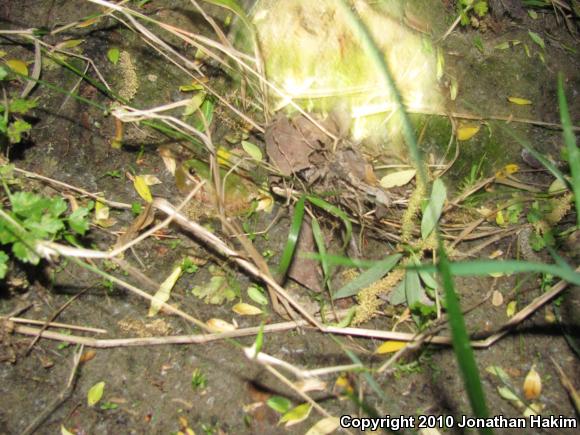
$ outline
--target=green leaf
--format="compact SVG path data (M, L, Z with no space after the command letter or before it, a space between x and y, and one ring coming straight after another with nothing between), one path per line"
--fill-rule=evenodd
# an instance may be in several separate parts
M210 278L210 282L202 286L196 286L192 288L192 294L204 300L205 303L217 305L222 304L227 301L231 301L236 298L236 293L230 286L225 276L221 275L215 275Z
M68 220L69 227L75 232L80 235L84 235L89 228L89 222L87 218L89 213L89 209L84 207L79 207L69 215Z
M22 135L28 132L32 127L32 125L22 120L18 119L10 124L7 129L7 133L9 140L12 144L18 144L22 139Z
M297 243L304 216L305 196L302 196L296 204L292 221L286 244L281 257L279 268L279 273L281 278L284 279L292 260Z
M40 262L40 257L31 249L27 246L34 246L34 240L28 238L25 243L21 241L16 241L12 246L12 251L16 258L23 262L32 263L30 264L36 265Z
M107 57L110 62L115 65L118 63L120 56L120 49L117 47L112 47L114 48L110 48L107 52Z
M557 91L561 121L563 128L563 135L568 155L568 160L572 176L572 189L574 194L576 211L577 224L580 228L580 152L576 143L576 138L574 133L572 130L572 124L565 95L563 81L563 76L560 72L558 76L558 84Z
M534 42L543 49L545 49L545 44L543 38L540 37L540 35L530 30L528 30L528 33L533 42Z
M333 296L333 300L352 296L356 294L361 290L369 286L386 275L399 261L403 255L400 254L396 254L389 256L377 263L372 267L348 283L336 292Z
M200 107L200 111L198 112L198 116L193 120L192 124L195 129L204 132L205 130L205 125L210 126L212 121L214 112L215 104L211 98L206 98L203 102ZM205 124L203 120L203 119L205 119ZM202 118L198 117L201 116Z
M87 394L87 403L89 407L91 407L98 403L101 399L103 395L105 386L105 382L101 381L92 386L89 390Z
M400 305L406 302L406 295L405 291L406 285L405 278L404 278L394 290L389 293L388 299L389 303L393 305Z
M477 1L473 6L474 11L480 18L485 16L488 12L488 6L487 1Z
M50 200L47 198L30 192L22 191L12 194L11 199L12 211L17 215L21 217L30 217L40 219L40 217L50 205Z
M269 302L267 297L264 292L264 290L258 287L254 286L250 286L247 290L247 293L250 298L251 299L255 302L261 305L268 305Z
M293 403L289 399L279 396L272 396L265 402L269 407L280 414L284 414L289 411Z
M4 67L0 66L0 81L5 79L7 77L8 73L8 72Z
M9 102L9 111L12 113L22 114L26 114L30 110L37 107L37 102L34 100L23 99L19 98L16 98Z
M66 202L62 197L58 196L51 199L48 209L48 212L54 217L58 217L67 210L68 207Z
M428 205L423 214L421 225L421 232L423 240L426 240L435 227L441 215L446 198L446 189L442 180L439 178L434 181L432 188L431 197Z
M4 251L0 251L0 279L4 279L6 275L8 267L8 263L9 257Z
M250 142L246 141L242 141L241 143L242 147L244 150L250 157L259 162L262 161L263 157L262 152L258 146Z

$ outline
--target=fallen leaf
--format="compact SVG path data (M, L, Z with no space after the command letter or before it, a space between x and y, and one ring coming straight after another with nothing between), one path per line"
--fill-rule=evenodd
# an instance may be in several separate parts
M542 384L540 374L535 370L535 366L532 367L526 376L523 386L524 398L531 401L539 398L542 390Z
M92 350L88 350L88 351L83 352L80 358L80 363L85 363L93 359L96 355L96 351Z
M285 423L285 427L289 427L299 423L307 419L312 409L312 405L309 403L305 403L300 405L299 405L284 414L280 419L279 423Z
M509 164L505 166L504 167L504 173L508 175L510 175L518 172L519 170L519 166L516 164Z
M216 318L212 318L207 321L206 324L211 331L216 333L227 332L236 330L236 327L232 324L225 321L221 319Z
M292 403L289 399L279 396L272 396L266 401L266 405L275 411L281 414L284 414L290 410Z
M235 305L232 309L234 312L240 315L247 315L249 316L262 314L262 310L252 305L245 303L239 303Z
M480 128L480 125L473 126L475 125L463 125L465 126L460 126L457 131L457 140L462 141L466 141L470 139L477 134L481 127Z
M502 293L496 290L495 290L492 295L492 305L496 307L498 307L502 305L504 300Z
M67 430L64 426L65 425L61 425L61 435L73 435L73 433Z
M316 378L311 377L301 380L294 383L295 388L300 392L305 393L311 391L324 391L327 386L325 382L321 380Z
M15 72L23 76L28 77L28 69L27 65L24 61L16 59L11 59L6 61L6 65Z
M120 56L120 49L117 47L112 47L114 48L110 48L107 52L107 57L110 62L115 65L118 63Z
M148 314L148 318L149 317L155 316L159 311L164 303L168 301L170 297L172 288L173 288L178 278L181 276L182 270L181 266L177 266L168 277L160 286L158 290L153 297Z
M144 177L139 175L135 176L133 181L134 183L134 187L137 192L141 198L145 200L146 202L151 203L153 200L151 192L148 186Z
M508 101L514 104L519 105L531 105L532 103L533 102L527 99L516 97L508 97Z
M268 305L268 299L263 290L254 286L250 286L247 290L247 293L250 298L251 299L255 302L261 305Z
M383 343L378 347L376 349L374 353L378 354L382 354L391 353L398 351L403 348L407 345L407 343L402 341L396 341L390 340Z
M103 395L105 386L105 382L101 381L93 385L89 390L87 394L87 402L89 407L93 406L100 401Z
M380 183L380 187L387 189L394 187L398 187L403 186L407 184L415 177L416 173L415 168L410 170L405 170L391 173L381 178Z
M306 433L306 435L326 435L331 433L335 431L339 427L340 421L338 417L334 417L330 416L332 417L327 417L320 420L309 429Z
M144 174L146 175L142 175L144 181L148 186L157 185L162 183L157 176L149 174Z
M246 141L242 141L241 143L242 147L244 150L250 157L259 162L262 161L263 157L262 152L258 146L250 142Z
M506 310L506 314L508 318L511 318L516 313L517 307L517 303L516 301L512 301L507 305Z
M72 40L67 40L60 43L55 46L55 49L70 49L78 46L84 42L86 41L83 39L70 39Z

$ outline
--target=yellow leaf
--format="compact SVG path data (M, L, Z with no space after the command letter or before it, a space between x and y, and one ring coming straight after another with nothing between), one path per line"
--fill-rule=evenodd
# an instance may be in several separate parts
M206 322L206 324L211 331L217 333L233 331L237 328L235 326L221 319L213 318Z
M162 183L157 176L149 174L145 174L147 175L142 175L143 179L148 186L150 186L160 184Z
M92 386L89 390L87 394L87 402L89 407L93 406L100 401L102 397L104 392L105 382L101 381Z
M172 272L169 276L160 286L158 290L153 297L148 314L149 317L155 316L159 311L164 303L168 301L171 294L171 291L175 284L177 280L181 275L182 271L181 266L177 266Z
M508 97L508 101L514 104L519 105L531 105L532 103L533 102L527 99L516 97Z
M217 151L217 156L218 164L221 166L228 166L228 164L231 164L232 160L232 153L224 147L220 147Z
M139 175L134 177L134 187L138 194L147 202L152 202L153 200L152 195L144 177Z
M234 312L240 315L257 315L262 314L262 310L252 305L245 303L239 303L235 305L232 309Z
M55 46L56 49L70 49L78 46L84 42L84 39L70 39L72 40L67 40L60 43Z
M504 173L508 175L510 175L518 172L519 170L519 166L516 164L509 164L504 167Z
M81 28L88 27L96 23L100 20L101 16L96 17L92 18L91 18L84 21L78 24L76 27Z
M98 200L97 200L95 204L95 219L96 221L105 220L109 218L109 214L110 210L104 203Z
M297 424L305 420L309 415L313 406L309 403L305 403L300 405L299 405L284 414L280 419L279 423L286 423L284 427L289 427L293 425Z
M480 129L480 125L463 125L465 126L460 126L457 131L457 139L460 141L466 141L470 139L476 134L477 134Z
M332 417L327 417L320 420L307 431L305 435L326 435L331 433L335 431L338 427L340 423L339 418L330 416Z
M517 307L517 303L516 301L513 301L509 302L506 308L506 314L508 318L511 318L516 313Z
M386 341L379 346L375 351L376 354L381 354L392 353L397 351L405 347L407 344L406 342L390 340Z
M27 64L23 61L16 59L11 59L6 61L6 65L15 72L23 76L27 77L28 75L28 69Z
M391 173L381 178L380 183L381 187L387 189L394 187L399 187L405 185L411 181L415 176L416 172L415 168L410 170L405 170Z
M495 220L497 224L498 225L504 227L502 226L506 226L506 223L503 214L502 210L499 210L496 215L496 219Z
M73 433L67 430L64 426L65 425L61 425L61 435L73 435Z
M532 367L526 376L523 386L524 398L529 401L538 399L541 393L542 389L542 382L539 373L535 370L535 366Z

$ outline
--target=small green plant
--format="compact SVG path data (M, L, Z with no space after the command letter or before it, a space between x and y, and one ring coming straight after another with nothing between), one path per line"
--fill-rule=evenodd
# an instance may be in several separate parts
M461 25L465 26L470 25L475 28L479 27L479 20L483 18L487 15L489 9L488 2L484 0L459 0L457 7L460 18Z
M53 241L64 239L75 242L75 235L84 235L89 228L89 222L87 217L91 207L79 207L75 211L67 213L68 205L62 197L49 197L26 191L11 193L8 188L6 181L2 179L10 204L10 210L0 209L0 243L4 248L9 247L14 257L23 262L35 265L39 263L40 258L35 249L37 241ZM0 278L4 278L7 271L7 262L9 257L5 252L0 250Z
M207 379L206 377L199 368L193 369L191 382L192 388L193 390L204 389L207 385Z
M33 100L18 98L14 98L0 103L0 136L5 137L1 142L8 142L4 145L11 145L20 143L25 135L31 130L32 126L21 117L37 106L37 102ZM0 82L6 75L6 71L0 66Z

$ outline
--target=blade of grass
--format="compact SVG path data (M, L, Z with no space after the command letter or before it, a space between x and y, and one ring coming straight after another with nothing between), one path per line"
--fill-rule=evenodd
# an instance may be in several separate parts
M401 254L395 254L385 258L363 273L348 283L336 292L333 296L333 300L349 297L355 295L362 289L364 289L383 277L398 263L402 256Z
M352 233L352 225L349 219L347 214L339 208L317 197L312 196L308 194L307 200L312 204L324 210L334 216L342 220L346 230L345 239L344 243L343 248L344 249L350 240Z
M437 268L440 274L446 298L446 306L451 330L453 347L459 364L472 409L477 417L484 418L488 417L489 413L487 407L478 369L470 343L461 309L454 287L451 268L443 245L440 240L439 247L439 262ZM479 433L490 434L494 433L488 428L482 428Z
M324 236L320 227L318 220L314 217L312 219L312 229L313 237L315 241L318 251L320 255L320 260L323 272L324 278L324 288L329 284L330 272L330 268L327 259L327 254L326 247L324 241Z
M580 226L580 153L576 144L576 139L572 130L572 126L563 84L563 76L561 72L558 76L558 85L557 90L561 121L563 128L563 133L564 141L566 145L568 153L568 160L572 177L572 187L575 199L577 226Z
M305 196L302 196L296 204L292 222L285 247L282 254L279 267L279 271L280 279L283 281L290 266L298 240L301 228L304 218Z
M488 275L494 273L502 273L506 274L531 272L538 273L547 273L558 277L572 284L580 285L580 274L568 267L562 267L558 265L510 260L499 261L489 260L474 260L476 261L450 263L450 269L452 274L458 276L473 276ZM415 266L411 265L408 269L420 269L429 272L435 271L437 267L430 265Z

